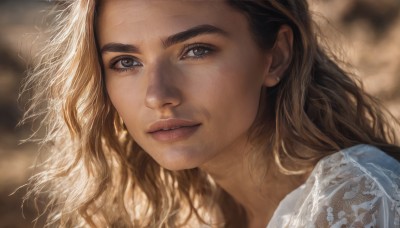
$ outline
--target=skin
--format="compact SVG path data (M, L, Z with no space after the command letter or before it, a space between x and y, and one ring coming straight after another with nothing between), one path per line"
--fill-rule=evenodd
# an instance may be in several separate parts
M98 30L98 39L104 67L107 91L112 103L123 120L130 134L139 145L164 168L178 170L200 167L214 177L217 183L246 208L250 222L250 227L265 227L281 199L289 192L299 185L297 181L272 170L261 184L248 177L252 175L244 154L257 152L247 139L248 131L256 117L262 88L275 86L288 65L291 53L292 33L288 27L281 27L275 46L270 50L261 50L254 41L246 17L222 1L214 1L211 8L208 1L102 1L99 13ZM166 142L158 141L148 133L149 126L156 121L172 118L184 119L199 124L198 129L188 137ZM168 37L203 25L210 25L217 28L218 32L202 33L179 42L166 45ZM115 43L129 45L130 49L105 48ZM258 167L250 167L256 171ZM260 167L267 164L259 163Z

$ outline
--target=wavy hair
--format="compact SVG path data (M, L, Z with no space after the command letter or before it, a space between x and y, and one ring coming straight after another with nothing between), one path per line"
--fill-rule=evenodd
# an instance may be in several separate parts
M46 196L47 226L74 227L78 226L103 227L179 227L195 221L221 227L245 227L247 222L244 210L233 198L222 189L204 172L197 168L183 171L170 171L159 166L128 134L118 114L112 105L106 91L96 41L96 11L99 3L95 0L58 1L51 38L39 55L38 61L31 71L23 90L34 93L25 120L42 116L41 127L45 128L46 136L40 140L48 149L48 158L41 165L41 171L30 180L30 189L26 198ZM375 99L365 93L354 79L339 66L336 59L319 44L318 37L305 0L230 0L226 3L244 14L247 18L255 40L261 48L268 49L273 46L277 32L282 25L289 25L294 33L293 54L290 65L277 87L263 91L258 116L249 133L249 138L271 152L263 155L266 161L272 157L282 172L291 175L299 174L312 167L323 157L347 147L362 143L376 146L398 159L400 149L395 144L395 132L385 111Z

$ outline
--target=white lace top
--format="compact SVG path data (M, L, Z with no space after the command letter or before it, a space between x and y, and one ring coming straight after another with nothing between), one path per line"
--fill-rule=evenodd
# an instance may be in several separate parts
M394 228L400 228L400 163L375 147L364 145L359 145L341 151L322 159L317 165L306 182L283 199L275 212L267 228L276 228L287 227L292 228L305 227L309 228L322 227L338 228L343 227Z

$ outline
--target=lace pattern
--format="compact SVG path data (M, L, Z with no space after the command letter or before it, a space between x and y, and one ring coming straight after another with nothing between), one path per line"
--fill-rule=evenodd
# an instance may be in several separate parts
M305 184L287 196L281 203L270 222L267 228L278 227L329 227L333 228L348 227L367 227L400 228L400 164L396 161L378 149L367 145L359 145L336 153L321 160L315 168Z

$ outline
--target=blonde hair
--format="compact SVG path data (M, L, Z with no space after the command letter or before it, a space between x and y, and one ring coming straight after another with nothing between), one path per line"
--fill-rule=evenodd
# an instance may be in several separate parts
M106 93L96 42L95 29L97 4L95 0L60 1L52 37L39 55L38 63L32 70L25 87L26 91L34 90L30 108L27 112L26 119L34 118L44 112L41 126L46 128L46 136L40 141L48 147L49 157L42 165L42 171L31 179L31 189L26 197L47 197L48 226L53 225L64 227L80 226L119 227L180 227L193 220L203 223L212 221L206 218L207 213L216 218L214 226L241 227L246 225L246 216L242 207L204 172L198 169L179 171L169 171L159 166L129 135ZM317 43L306 1L271 1L228 1L230 5L247 16L256 42L263 48L270 48L274 41L274 36L281 25L286 24L293 29L295 41L291 65L277 87L263 92L263 97L258 116L249 136L253 141L266 147L273 153L263 155L267 159L273 157L282 171L287 174L297 174L313 166L320 158L346 147L362 143L378 146L391 155L398 156L399 148L393 144L395 140L394 130L390 127L381 108L374 99L363 92L360 88L326 53ZM298 164L295 170L288 169L289 164Z

